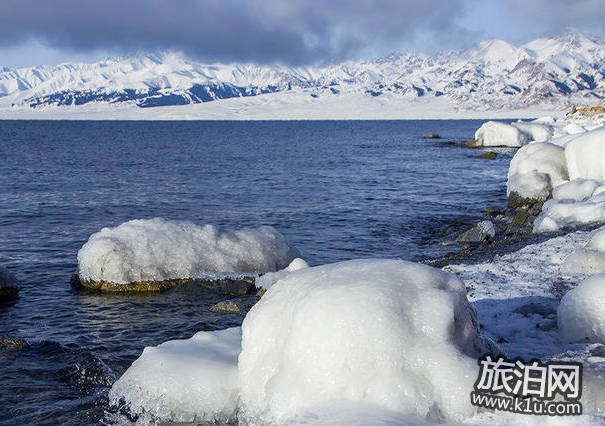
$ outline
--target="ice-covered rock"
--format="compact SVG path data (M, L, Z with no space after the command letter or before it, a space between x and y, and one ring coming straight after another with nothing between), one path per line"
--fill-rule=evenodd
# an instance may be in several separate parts
M557 312L558 320L558 327L560 332L565 339L576 341L588 341L592 342L605 343L605 274L597 274L589 277L580 283L577 288L573 289L566 293L562 299Z
M518 128L512 125L500 122L492 121L488 121L481 126L475 133L475 140L477 140L479 145L486 146L504 146L519 147L528 143L531 139L530 135L529 135Z
M552 188L568 180L567 168L564 149L556 145L546 142L539 142L526 145L518 150L511 161L508 174L507 191L508 196L515 193L522 198L544 201L549 198Z
M238 399L237 381L238 373L238 358L241 348L241 331L239 327L220 331L199 332L189 339L168 341L156 347L146 347L141 355L112 387L109 393L110 402L117 406L123 404L127 405L132 413L142 415L143 419L179 422L207 422L220 421L225 423L235 418Z
M605 252L605 231L601 231L597 233L589 240L587 246L589 248Z
M262 275L256 279L256 286L261 287L267 290L276 282L291 273L295 271L309 267L308 263L301 258L297 258L292 261L287 267L279 271L275 272L270 272Z
M540 214L534 223L534 233L556 231L566 226L576 226L586 224L605 223L605 188L600 181L576 179L567 183L557 186L553 191L553 198L545 203Z
M19 281L14 274L12 274L9 270L2 266L0 266L0 301L5 300L11 299L17 295L19 291Z
M457 241L462 242L481 242L489 238L494 238L496 233L494 225L491 221L487 220L480 222L474 227L464 233L458 237Z
M548 125L534 122L527 122L520 121L512 123L512 126L516 127L524 133L528 135L530 141L537 141L541 142L550 140L553 135L553 127Z
M578 178L595 179L605 179L605 126L597 129L581 134L569 142L565 148L565 153L570 180Z
M211 225L198 226L190 222L169 221L161 218L146 220L134 220L126 222L114 228L105 228L91 236L78 253L78 270L81 281L106 282L121 284L136 282L156 282L177 279L186 279L213 273L253 274L280 270L286 267L291 261L299 256L298 251L290 245L284 236L271 227L266 226L232 231L222 231Z
M567 257L562 264L560 269L562 273L573 274L593 274L605 272L605 252L593 249L587 249L581 249L574 252Z
M472 310L467 302L465 286L454 275L423 265L396 260L356 260L304 269L291 273L274 284L248 314L243 323L242 350L239 359L239 381L243 416L266 423L279 422L318 404L336 402L363 402L424 419L430 413L447 421L460 420L476 412L468 397L477 374L476 356L485 350Z

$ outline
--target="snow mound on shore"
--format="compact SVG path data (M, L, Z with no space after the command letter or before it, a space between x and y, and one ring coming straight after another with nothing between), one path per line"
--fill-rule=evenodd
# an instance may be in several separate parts
M512 123L512 127L513 126L517 128L528 136L530 141L540 141L538 142L547 141L552 139L554 131L552 126L547 125L534 122L527 122L519 121Z
M363 402L424 419L430 413L447 421L461 420L476 412L468 397L477 374L476 360L471 359L484 351L484 343L478 332L476 320L467 300L465 287L454 275L423 265L396 260L356 260L304 269L291 273L273 285L248 314L243 323L242 352L239 358L239 380L243 413L247 419L278 423L299 413L314 405L336 401Z
M589 277L580 283L577 288L573 289L566 293L562 299L557 312L558 320L558 327L562 335L567 339L573 341L586 341L598 343L605 343L605 274L597 274Z
M81 280L106 281L121 284L140 281L158 281L181 278L190 278L209 273L257 273L275 271L285 268L291 261L299 256L298 251L290 245L284 236L269 226L231 231L221 231L211 225L198 226L190 222L169 221L161 218L146 220L134 220L126 222L114 228L105 228L91 236L78 253L78 269Z
M598 129L587 132L578 136L572 140L566 145L565 152L570 179L582 178L589 179L605 179L605 128L598 128Z
M550 195L552 188L565 182L568 180L568 175L565 154L565 150L559 146L546 142L538 142L529 144L519 149L515 154L511 161L508 174L507 191L508 195L515 193L524 198L530 198L542 201L546 200Z
M241 330L239 327L220 331L206 332L199 332L189 339L168 341L157 346L145 348L142 354L112 387L109 393L110 404L117 406L123 403L127 404L131 413L141 415L148 421L158 419L179 422L221 421L226 422L234 418L238 401L237 380L238 371L237 367L241 344Z
M475 133L475 139L483 146L502 146L519 147L528 143L531 139L530 135L522 131L517 127L509 124L493 121L488 121L481 126Z

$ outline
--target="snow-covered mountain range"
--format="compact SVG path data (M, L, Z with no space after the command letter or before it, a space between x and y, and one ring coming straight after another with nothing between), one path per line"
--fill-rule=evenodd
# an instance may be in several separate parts
M146 108L214 102L230 98L272 96L282 93L297 93L297 102L325 100L354 96L359 101L376 99L410 103L445 102L456 109L480 111L520 109L535 106L553 109L563 109L578 103L594 103L605 96L605 40L577 31L568 31L559 36L540 38L518 47L501 40L487 40L464 52L448 51L432 56L420 54L396 54L373 60L348 61L335 65L311 67L271 66L248 64L206 64L191 59L177 52L140 53L90 64L76 63L16 69L0 66L0 110L39 111L59 106L126 106Z

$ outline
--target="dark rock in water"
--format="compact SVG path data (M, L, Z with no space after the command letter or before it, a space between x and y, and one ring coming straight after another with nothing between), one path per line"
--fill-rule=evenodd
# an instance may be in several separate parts
M255 278L246 276L228 277L212 279L208 278L194 278L172 279L160 281L144 281L121 284L105 281L96 282L92 281L81 280L76 271L71 278L71 283L73 287L106 293L132 293L161 292L166 291L187 283L208 290L222 294L237 295L247 295L254 294L257 290L255 284Z
M517 211L512 220L511 223L517 225L521 225L526 223L530 217L529 213L526 211Z
M16 339L4 337L0 337L0 350L11 351L15 351L23 349L29 345L22 339L16 338Z
M441 139L441 136L435 133L429 133L429 134L423 137L423 139Z
M240 310L238 306L235 302L229 301L222 301L210 307L210 311L217 313L226 314L240 313Z
M212 291L222 294L237 295L252 295L256 293L257 289L255 285L255 277L242 276L240 277L234 277L215 279L194 279L190 281L201 286L206 289Z
M462 234L457 240L459 242L463 242L468 243L472 242L479 243L484 241L495 236L495 229L493 223L489 221L482 221L476 225L476 226Z
M190 280L188 279L175 279L159 281L150 281L132 282L123 284L106 281L98 281L82 280L75 272L72 276L70 281L71 285L77 288L83 288L87 290L109 293L131 293L154 292L162 292L173 288Z
M10 300L14 298L18 295L19 291L19 280L7 269L1 266L0 267L0 302Z
M4 287L0 287L0 302L14 299L18 294L20 289L16 286L6 286Z
M494 152L492 152L490 151L477 156L474 158L478 158L495 159L497 156L498 155Z
M508 196L507 202L508 208L514 209L525 206L530 207L535 205L536 203L540 203L537 199L527 198L521 197L517 192L513 192Z
M480 141L478 141L474 139L471 139L467 140L461 141L456 144L459 146L465 146L472 149L480 148L482 146Z

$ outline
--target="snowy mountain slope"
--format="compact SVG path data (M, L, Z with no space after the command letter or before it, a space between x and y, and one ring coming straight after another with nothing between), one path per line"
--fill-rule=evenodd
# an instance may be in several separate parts
M320 67L267 66L250 64L206 64L194 61L177 52L142 53L89 64L79 63L16 69L0 67L0 108L7 110L25 108L39 110L46 106L113 105L130 105L144 108L151 107L195 104L229 98L248 97L279 92L297 92L301 102L351 95L368 99L381 97L425 105L437 99L458 109L484 111L505 109L510 110L530 107L563 108L576 103L590 103L605 97L605 41L577 31L568 31L560 36L541 38L519 47L500 40L487 40L464 52L447 51L433 56L417 54L399 54L372 60L348 61L340 64Z

